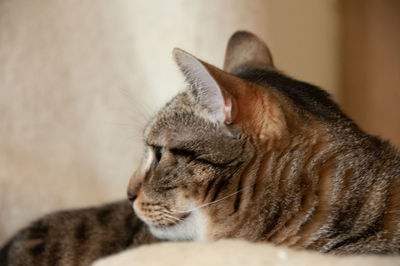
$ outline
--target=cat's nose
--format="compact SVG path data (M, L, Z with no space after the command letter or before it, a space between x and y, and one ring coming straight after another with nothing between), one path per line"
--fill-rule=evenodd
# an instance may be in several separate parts
M127 197L129 201L130 201L132 205L133 203L137 198L140 191L141 186L141 182L140 181L136 181L132 178L129 183L127 191Z
M132 205L133 203L136 199L137 197L137 193L134 193L134 191L128 190L127 195L128 199L131 203Z

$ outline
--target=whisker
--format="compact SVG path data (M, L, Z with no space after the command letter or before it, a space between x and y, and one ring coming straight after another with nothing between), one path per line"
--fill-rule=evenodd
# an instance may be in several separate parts
M213 204L217 203L223 200L233 196L239 193L244 191L244 190L249 188L252 185L249 185L235 192L223 197L220 199L204 204L198 206L190 210L183 211L179 210L172 210L171 208L172 213L170 214L177 213L188 213L201 208L206 207Z
M163 212L167 214L176 214L176 212L173 212L166 209L165 208L162 212Z
M162 217L167 220L173 224L176 224L178 222L176 221L175 221L167 217Z
M171 218L176 220L177 221L182 221L180 218L176 217L173 216L163 212L162 211L163 215L163 216Z

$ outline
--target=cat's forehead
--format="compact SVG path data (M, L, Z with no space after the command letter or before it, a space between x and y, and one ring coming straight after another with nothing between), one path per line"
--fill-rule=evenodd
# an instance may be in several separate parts
M144 138L147 144L157 146L165 146L168 144L174 144L174 142L186 142L201 136L210 131L210 124L199 116L196 107L196 103L193 96L189 90L188 90L179 94L166 104L146 126L144 132Z

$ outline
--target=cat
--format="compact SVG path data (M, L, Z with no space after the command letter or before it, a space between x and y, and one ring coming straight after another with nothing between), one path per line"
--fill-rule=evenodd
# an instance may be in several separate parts
M292 79L276 69L268 47L256 36L249 32L238 31L228 41L223 71L179 49L173 50L174 57L189 86L163 107L149 122L144 131L145 150L141 165L132 176L127 189L129 202L120 202L96 208L55 213L41 219L19 232L0 250L0 265L87 265L97 258L131 247L166 240L215 240L225 238L236 238L334 254L400 254L400 153L387 142L365 133L343 113L324 91L312 85Z
M290 78L275 68L269 49L258 37L249 32L241 31L234 34L228 42L223 70L207 63L180 49L174 49L173 55L188 84L188 88L180 93L161 109L144 129L145 153L140 167L131 178L127 194L138 217L146 223L153 235L161 239L174 240L215 240L223 238L237 238L335 254L400 254L400 154L390 143L365 133L332 101L327 93L313 85Z
M82 265L89 265L98 258L116 253L130 247L157 242L160 241L152 236L143 222L135 216L130 205L126 199L118 202L112 203L97 207L66 211L57 212L46 216L36 221L16 234L8 242L0 251L0 266L6 266L47 265L52 266L73 265L77 266Z

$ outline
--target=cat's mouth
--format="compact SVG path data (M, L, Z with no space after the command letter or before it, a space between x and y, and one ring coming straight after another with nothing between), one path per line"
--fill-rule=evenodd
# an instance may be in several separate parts
M165 224L161 224L153 225L151 226L158 229L164 229L173 227L178 225L185 221L191 214L191 212L187 212L189 213L186 213L180 217L175 221L172 221Z

